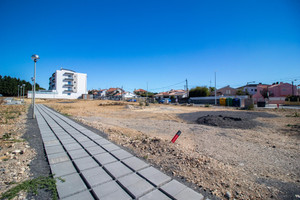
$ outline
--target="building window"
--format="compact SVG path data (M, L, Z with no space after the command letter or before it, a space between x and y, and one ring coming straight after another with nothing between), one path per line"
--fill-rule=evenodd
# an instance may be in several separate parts
M255 89L255 92L257 92L257 89Z

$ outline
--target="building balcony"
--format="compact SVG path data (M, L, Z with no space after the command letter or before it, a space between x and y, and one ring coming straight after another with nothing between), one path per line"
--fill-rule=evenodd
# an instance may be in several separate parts
M64 84L63 87L73 87L73 84Z
M67 76L72 75L73 77L74 73L69 72L66 72L62 75Z
M72 81L75 80L71 77L72 78L68 77L66 78L64 78L63 81Z
M73 90L64 90L63 93L73 93L75 91Z

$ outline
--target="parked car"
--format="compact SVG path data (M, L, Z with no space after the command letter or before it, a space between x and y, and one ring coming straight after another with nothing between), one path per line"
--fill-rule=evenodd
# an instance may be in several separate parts
M129 99L128 102L136 102L136 99Z
M163 104L164 103L167 101L169 103L171 103L171 99L162 99L158 101L160 102L159 103Z

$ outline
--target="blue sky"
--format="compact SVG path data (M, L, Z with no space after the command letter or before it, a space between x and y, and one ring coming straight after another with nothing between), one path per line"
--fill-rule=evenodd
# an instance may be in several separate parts
M228 85L235 87L242 86L251 81L266 83L272 83L278 81L292 82L295 78L300 85L300 1L296 0L248 1L233 0L223 1L158 1L154 0L118 1L113 0L93 1L88 0L82 1L22 1L0 0L0 72L1 76L8 75L29 81L33 73L33 62L30 58L32 54L38 54L41 58L37 64L37 81L43 87L48 88L49 78L53 72L61 67L88 74L88 89L102 89L112 87L123 87L130 91L140 88L146 89L147 83L150 91L161 91L173 88L183 88L184 80L188 79L190 87L198 85L214 85L214 72L217 72L217 88Z

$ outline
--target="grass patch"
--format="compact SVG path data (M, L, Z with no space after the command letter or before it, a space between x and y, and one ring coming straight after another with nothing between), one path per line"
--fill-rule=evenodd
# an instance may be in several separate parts
M63 115L68 117L71 116L70 114L66 113L62 113Z
M300 117L300 114L297 112L295 112L291 115L286 115L286 117Z
M56 189L56 179L51 176L47 177L41 177L43 176L30 180L25 181L19 184L1 195L1 200L8 199L12 199L18 195L21 191L24 191L28 193L32 193L36 195L38 194L38 189L45 189L49 191L51 191L53 200L57 200L58 199L58 195ZM56 178L63 182L66 181L61 178Z

